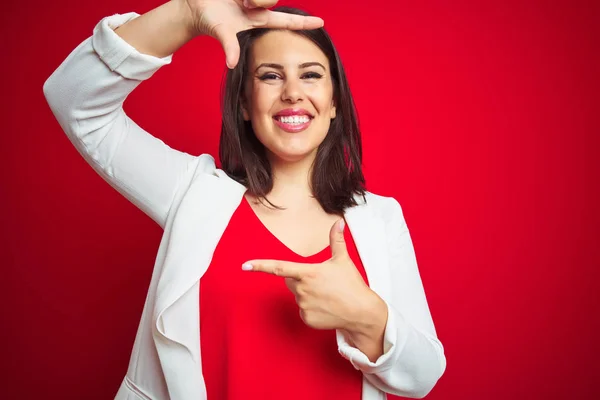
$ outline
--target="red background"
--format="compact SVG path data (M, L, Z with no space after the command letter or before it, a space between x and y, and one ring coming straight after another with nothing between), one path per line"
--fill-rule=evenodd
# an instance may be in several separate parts
M428 399L599 399L598 290L599 245L598 143L599 6L594 1L336 1L298 0L290 3L322 16L343 58L359 112L365 148L364 167L370 191L399 199L410 227L432 315L447 356L447 369ZM2 388L0 398L105 399L113 397L126 370L161 234L160 228L100 179L76 152L58 126L43 97L41 85L73 48L92 33L93 27L103 16L131 11L142 13L162 3L158 1L105 0L101 2L61 1L10 2L4 6L0 19L2 54L1 215ZM139 87L129 98L125 109L139 124L174 147L195 154L206 152L217 155L219 128L219 88L225 59L217 41L201 37L182 48L169 65Z

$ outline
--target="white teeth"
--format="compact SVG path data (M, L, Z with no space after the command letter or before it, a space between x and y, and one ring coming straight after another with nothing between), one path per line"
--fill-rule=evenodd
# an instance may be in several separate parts
M295 115L297 116L283 116L278 119L283 123L292 124L300 124L307 123L310 119L309 117L305 115L299 116Z

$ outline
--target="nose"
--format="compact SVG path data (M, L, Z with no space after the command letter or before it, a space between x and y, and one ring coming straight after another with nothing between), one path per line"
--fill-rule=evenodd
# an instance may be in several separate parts
M281 99L285 102L295 103L303 99L304 94L302 90L301 83L299 79L287 79L283 87Z

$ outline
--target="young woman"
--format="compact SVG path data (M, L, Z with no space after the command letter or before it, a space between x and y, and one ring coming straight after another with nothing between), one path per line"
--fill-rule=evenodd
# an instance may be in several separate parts
M366 192L361 167L361 144L353 102L340 59L320 20L293 9L267 10L276 0L173 0L145 14L118 14L102 19L90 37L78 46L44 84L44 93L60 125L83 157L105 180L165 229L128 369L116 399L131 399L385 399L385 392L420 399L431 390L446 368L443 346L437 338L421 281L410 236L398 201ZM220 153L223 169L217 169L211 155L194 156L174 150L138 126L123 112L123 101L138 85L171 60L172 53L198 35L210 35L221 41L229 68L224 95Z

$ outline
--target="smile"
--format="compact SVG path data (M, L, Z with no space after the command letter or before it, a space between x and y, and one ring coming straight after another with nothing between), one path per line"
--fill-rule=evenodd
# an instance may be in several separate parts
M308 128L312 120L312 118L306 115L297 115L293 116L275 116L274 118L275 124L285 131L287 132L294 133L302 131Z

